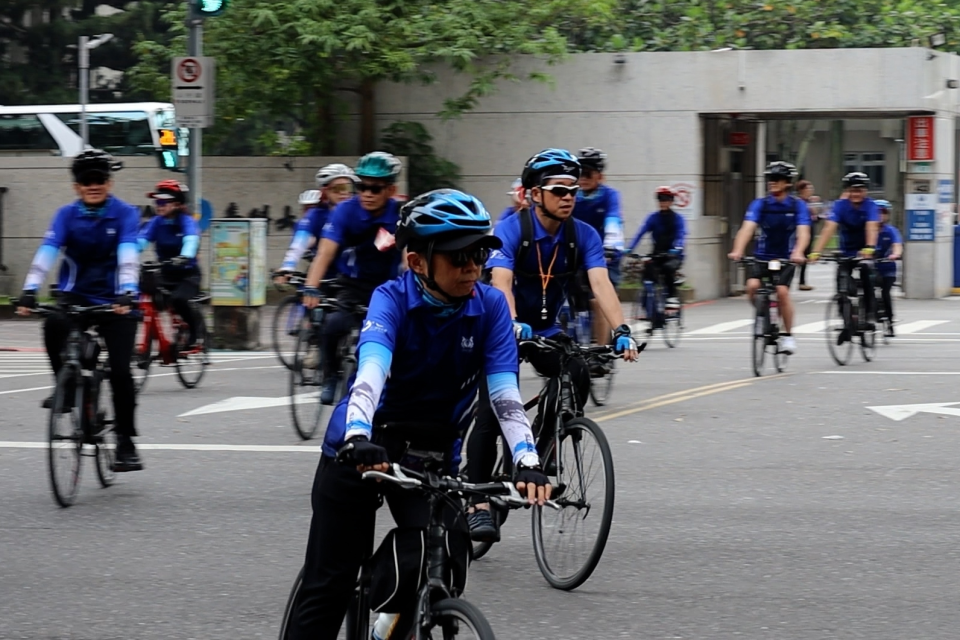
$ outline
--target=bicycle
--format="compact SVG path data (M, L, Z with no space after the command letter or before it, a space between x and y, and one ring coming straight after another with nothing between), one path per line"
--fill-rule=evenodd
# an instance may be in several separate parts
M616 360L599 360L593 359L588 362L590 373L590 397L595 406L605 406L610 396L617 371ZM591 311L574 311L567 300L562 308L558 318L561 329L577 343L588 346L592 343L592 336L593 316Z
M628 254L643 266L639 273L642 285L638 290L637 298L634 303L633 317L637 319L643 318L650 322L649 336L655 330L660 329L665 342L669 348L675 348L679 343L683 328L683 320L682 305L674 306L667 304L666 292L669 288L665 280L665 275L658 265L661 260L676 259L672 255L664 253L641 256L637 254ZM652 270L656 278L652 280L644 276Z
M142 328L134 350L132 371L134 376L135 391L139 394L146 385L152 362L159 361L162 366L174 366L179 380L185 388L192 389L198 385L210 363L207 341L207 329L200 305L208 303L211 297L207 294L201 294L189 300L196 322L197 339L194 345L189 344L189 325L169 305L171 291L158 283L162 267L172 263L165 261L144 263L141 267L141 293L139 307L142 313ZM172 328L173 338L167 336L167 326ZM165 311L170 321L164 322L162 317Z
M857 257L845 257L837 253L831 259L838 264L838 285L837 292L828 305L825 324L828 349L831 356L838 365L844 366L850 362L854 345L854 337L858 339L862 357L867 363L875 358L876 338L876 324L870 321L870 311L867 307L865 299L865 285L861 281L858 267L864 264L871 265L875 261ZM875 286L873 281L866 286Z
M488 497L496 495L506 503L518 507L528 505L511 482L473 484L442 474L435 463L422 473L392 463L390 472L368 471L362 474L363 479L389 482L404 490L418 490L426 493L430 513L417 580L417 589L411 633L403 638L448 640L471 637L481 640L493 640L495 636L483 613L474 605L459 597L466 582L468 545L464 531L461 538L448 536L451 532L444 523L444 512L456 496L467 494ZM371 636L370 616L373 563L390 543L392 531L380 545L380 549L363 563L352 600L346 616L346 640L368 640ZM279 640L287 640L292 615L298 608L304 573L301 567L288 599L281 625ZM559 508L555 503L547 501L548 506Z
M106 417L106 410L100 407L100 393L103 380L110 376L109 362L101 360L102 340L92 326L81 331L80 323L85 320L95 320L98 315L114 314L110 304L88 306L70 305L41 305L32 312L45 316L61 314L73 319L63 353L63 364L56 378L54 398L48 422L48 458L51 486L55 500L62 507L66 508L74 503L78 494L82 456L94 457L98 479L103 489L111 486L115 479L114 465L117 440L113 420Z
M893 320L884 302L881 284L882 276L878 268L874 273L874 299L877 309L877 320L882 327L879 327L884 345L890 345L890 335L893 331ZM891 263L896 261L884 258L874 260L874 264Z
M542 508L533 507L532 534L535 558L543 576L552 587L563 590L575 590L590 577L600 561L611 528L615 493L612 449L598 424L584 416L584 407L577 396L568 365L573 358L589 356L611 360L618 357L609 346L582 347L571 340L558 340L538 337L520 343L521 348L556 349L561 355L561 374L548 380L538 395L523 405L526 411L539 407L533 426L537 449L554 489L552 497L559 507L556 520L551 520ZM597 530L582 561L566 563L573 556L582 530L595 523ZM508 479L512 473L512 454L505 450L501 437L500 455L493 472L493 479ZM496 497L490 502L491 516L500 524L504 523L511 507ZM473 545L473 558L478 560L488 553L493 543L476 541ZM595 477L601 477L603 485L600 489L590 489ZM637 349L641 353L646 347L645 341ZM595 452L586 452L592 442Z
M751 350L753 371L756 377L762 376L767 351L771 353L776 371L780 374L785 368L788 355L780 350L779 340L780 334L779 302L775 294L783 264L780 260L761 261L753 257L745 257L739 261L745 265L760 265L761 274L760 285L754 296L755 317L751 339Z
M291 413L295 430L302 440L312 439L317 431L327 406L320 402L321 389L324 383L323 352L320 337L323 323L328 313L337 309L337 299L325 298L311 313L306 326L299 327L289 380ZM331 406L335 406L348 393L350 381L357 367L355 349L360 332L359 324L355 323L349 334L340 340L337 351L340 362L339 383ZM354 309L355 315L362 317L367 311L367 306L359 306Z

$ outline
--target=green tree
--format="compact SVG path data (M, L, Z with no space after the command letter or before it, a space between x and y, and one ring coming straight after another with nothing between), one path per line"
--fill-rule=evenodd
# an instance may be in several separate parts
M591 25L611 20L615 0L550 0L534 3L517 0L236 0L224 15L205 22L205 54L218 58L218 128L211 132L214 139L231 136L233 124L241 118L271 119L304 133L313 151L331 155L337 151L338 113L349 100L360 106L359 149L366 152L376 145L374 110L376 84L381 81L432 82L431 62L449 63L469 79L462 94L446 103L444 113L450 116L471 108L502 79L518 79L510 72L514 54L534 54L555 62L565 54L568 46L555 25L564 19ZM141 60L132 73L135 86L161 97L169 90L169 59L185 52L184 9L179 7L164 14L176 35L169 44L143 40L135 49Z
M441 188L457 188L457 183L460 178L459 167L455 164L436 155L432 145L432 137L421 122L394 122L383 130L381 146L383 150L398 156L406 156L408 160L408 194L415 195Z

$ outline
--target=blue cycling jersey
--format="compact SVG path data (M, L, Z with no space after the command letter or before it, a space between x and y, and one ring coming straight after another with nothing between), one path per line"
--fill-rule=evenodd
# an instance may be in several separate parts
M628 250L632 252L647 233L651 233L653 240L653 253L666 253L673 249L682 251L685 245L686 227L684 216L671 210L664 212L658 211L651 213L646 219L631 242Z
M756 223L761 232L755 247L755 257L761 260L769 260L774 259L789 260L795 244L797 227L811 225L809 212L804 201L796 196L788 196L781 201L771 195L753 201L747 210L744 220Z
M120 294L138 291L139 271L139 253L137 240L140 217L139 209L111 195L101 207L90 208L78 201L63 207L56 212L32 263L24 286L25 290L38 290L63 248L64 256L61 266L58 285L61 291L70 292L83 297L93 304L105 304L112 301Z
M620 205L620 195L617 190L602 183L597 189L589 193L582 190L578 192L573 215L593 228L597 233L602 242L602 247L615 249L619 251L623 251L623 235L622 231L623 223Z
M420 296L413 272L407 271L403 276L378 287L373 295L361 331L358 346L362 372L372 353L383 369L383 388L372 391L379 396L371 426L384 423L417 421L427 424L442 424L462 433L469 424L482 375L508 374L515 382L518 369L518 353L508 306L502 293L492 287L477 283L474 295L454 315L442 316ZM332 413L323 444L324 453L333 456L343 443L347 427L347 408L351 398L344 398ZM352 383L351 396L358 393L358 386Z
M297 264L309 248L311 241L315 239L314 249L316 249L322 236L323 229L329 217L330 209L326 203L322 203L309 209L295 226L290 246L285 254L281 268L288 271L292 271L296 269ZM328 268L324 277L329 280L337 276L336 259Z
M338 243L340 252L336 262L337 270L342 276L356 280L371 288L396 277L400 261L400 252L393 241L399 219L400 202L390 199L382 213L375 217L361 206L359 196L355 196L336 207L330 214L322 232L322 237Z
M498 224L504 221L515 214L517 210L513 206L509 206L505 208L498 218L496 223Z
M880 219L879 209L871 198L865 198L863 202L858 205L853 205L848 199L838 200L834 203L827 220L837 223L840 233L840 249L842 254L847 257L855 257L866 245L866 223L871 222L879 223Z
M139 234L139 243L142 250L150 243L155 243L155 250L159 260L165 261L181 255L190 259L183 267L177 268L169 266L163 267L164 275L175 275L179 273L199 273L199 264L196 256L199 245L200 230L195 220L190 214L182 213L175 216L166 217L158 216L151 219L141 230Z
M878 236L878 241L875 254L878 258L884 258L889 256L892 250L893 244L903 244L902 237L898 229L890 224L885 224L880 230ZM878 263L877 268L880 274L886 276L896 276L897 270L897 265L891 262Z
M594 229L581 220L574 220L577 237L576 241L580 265L567 264L567 246L564 240L564 226L555 235L551 235L544 229L536 215L532 215L534 244L527 253L524 265L515 264L521 245L521 228L519 216L511 216L495 228L495 235L503 241L503 247L492 252L487 264L488 268L505 268L514 272L514 291L517 321L528 324L540 335L549 336L558 333L557 319L567 295L567 290L579 269L607 268L600 237ZM546 292L547 318L542 318L543 296L542 280L537 274L551 275Z

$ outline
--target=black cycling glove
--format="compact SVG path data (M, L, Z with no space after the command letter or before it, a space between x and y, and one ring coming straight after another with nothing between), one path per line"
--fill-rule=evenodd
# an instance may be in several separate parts
M523 465L518 465L514 483L521 483L532 484L536 486L547 486L549 481L546 475L539 466L532 467Z
M362 466L372 466L383 463L390 463L386 449L379 445L372 443L364 436L355 436L344 442L346 443L338 450L337 457L338 462Z
M131 294L127 293L119 296L114 300L113 304L119 307L132 307L134 303L133 302Z
M36 291L30 290L24 290L18 300L18 306L30 309L35 309L37 305Z

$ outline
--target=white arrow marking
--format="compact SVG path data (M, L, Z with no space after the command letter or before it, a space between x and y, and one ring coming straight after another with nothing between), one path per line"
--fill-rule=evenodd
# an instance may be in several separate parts
M908 323L896 326L896 333L903 335L904 334L910 334L918 332L928 328L949 322L947 321L916 321L914 322Z
M928 413L960 416L960 408L950 408L954 405L960 404L960 402L952 402L948 403L940 403L897 405L876 406L866 407L894 421L901 421L920 413Z
M184 417L224 412L239 411L286 406L291 405L291 396L277 398L259 397L234 397L219 401L215 403L203 406L179 415L178 417ZM315 403L319 401L319 391L311 393L297 394L295 403Z

